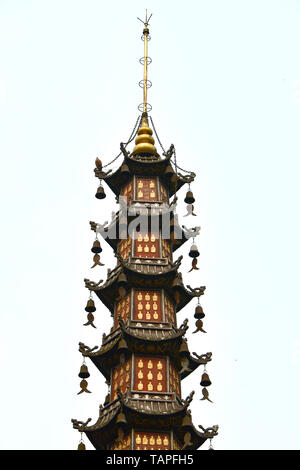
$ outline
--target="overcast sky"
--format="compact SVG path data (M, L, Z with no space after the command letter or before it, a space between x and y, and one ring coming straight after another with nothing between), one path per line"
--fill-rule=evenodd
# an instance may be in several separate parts
M143 98L138 83L142 78L142 67L137 60L143 55L142 26L136 17L144 17L145 7L152 11L149 78L154 82L149 94L153 119L164 147L175 143L179 165L196 172L198 177L192 188L196 197L195 209L202 229L199 241L201 271L189 274L188 242L176 253L185 255L182 270L185 284L208 286L203 301L206 335L193 335L193 301L179 315L179 325L186 317L191 321L188 333L190 350L199 353L213 351L213 361L208 368L211 379L210 396L214 403L201 402L200 370L183 381L183 395L196 391L192 406L194 424L220 425L219 435L214 443L216 449L298 449L300 339L299 272L299 170L300 66L299 62L300 20L300 2L296 0L196 0L182 1L22 0L0 0L0 65L1 245L1 321L0 336L2 367L1 406L1 449L75 449L80 436L72 429L71 418L96 420L107 391L103 378L91 363L89 385L93 393L78 396L81 358L77 348L79 340L94 347L110 329L111 317L106 308L97 300L96 331L83 326L87 293L82 280L86 277L96 281L106 278L106 269L113 267L115 260L108 244L102 242L105 267L92 269L90 220L104 222L117 205L109 189L105 201L94 199L97 183L93 171L96 155L106 163L118 154L120 142L128 139L138 114L137 107ZM178 195L182 202L186 192L182 189Z

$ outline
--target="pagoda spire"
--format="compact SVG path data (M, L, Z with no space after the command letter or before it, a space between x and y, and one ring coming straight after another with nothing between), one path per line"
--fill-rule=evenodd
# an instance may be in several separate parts
M140 59L140 63L144 66L143 79L139 82L139 86L143 89L143 102L137 107L142 112L142 116L140 125L135 142L136 145L133 150L133 155L140 154L146 154L151 155L156 154L156 149L154 145L155 142L152 136L153 132L149 127L148 116L148 112L151 111L152 107L147 101L147 91L152 85L151 81L148 78L148 66L152 61L148 54L148 43L150 39L149 23L152 13L148 18L148 13L146 9L145 21L138 18L144 25L142 37L141 38L144 43L144 56Z

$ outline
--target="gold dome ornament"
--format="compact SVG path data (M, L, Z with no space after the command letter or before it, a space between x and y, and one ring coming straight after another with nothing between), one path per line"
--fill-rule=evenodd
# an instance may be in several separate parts
M157 151L154 145L155 142L152 136L153 132L152 129L150 129L148 121L148 116L147 112L142 112L142 118L141 123L137 133L137 136L135 140L135 146L133 150L133 155L140 154L146 154L151 155L156 154Z

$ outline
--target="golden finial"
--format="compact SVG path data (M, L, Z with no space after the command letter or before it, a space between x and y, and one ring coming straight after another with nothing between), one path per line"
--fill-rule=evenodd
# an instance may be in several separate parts
M146 14L145 21L143 21L139 18L138 18L144 25L142 39L144 42L144 57L140 58L140 62L144 67L144 78L138 83L143 89L143 103L139 106L139 110L142 111L142 118L135 142L136 145L133 150L133 154L145 153L146 154L156 154L156 149L154 145L154 140L152 136L153 132L149 127L148 118L148 112L152 109L150 104L147 101L147 90L153 85L148 78L148 66L151 62L151 60L148 56L148 41L150 40L149 27L149 23L152 13L149 17L146 9Z

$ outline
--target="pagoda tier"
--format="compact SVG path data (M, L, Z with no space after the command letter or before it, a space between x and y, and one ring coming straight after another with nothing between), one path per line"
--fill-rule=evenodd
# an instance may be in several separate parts
M205 290L204 286L194 289L189 286L187 288L183 285L182 278L177 269L181 261L180 257L174 264L168 263L162 264L156 263L152 260L148 262L145 261L132 263L121 260L119 265L110 272L106 281L102 286L102 281L96 283L85 278L85 285L89 290L94 292L109 310L114 314L116 300L121 300L133 289L163 289L177 313L183 308L195 297L199 297L199 289Z
M125 324L122 321L118 328L108 335L104 335L101 347L97 347L91 348L82 343L79 343L79 350L84 357L89 357L94 364L110 384L112 382L111 378L113 368L118 366L120 362L120 356L122 353L122 360L127 361L135 355L150 355L167 356L172 363L180 378L183 379L196 369L200 365L204 365L211 361L212 353L208 353L199 355L195 353L191 354L188 349L187 342L184 336L188 326L185 323L180 329L175 329L166 324L161 324L156 327L153 325L142 326L132 322ZM168 390L171 384L167 383ZM132 371L135 367L131 365Z
M184 226L180 226L178 222L178 217L171 209L168 213L170 234L168 238L162 236L162 232L165 222L163 219L167 213L165 209L158 207L156 202L148 205L143 204L143 209L149 209L148 214L148 227L155 224L159 232L158 237L160 248L160 256L172 258L172 254L194 235L194 229L188 229ZM135 204L136 214L131 214L129 209L126 215L126 223L117 211L115 217L109 225L104 227L100 230L100 234L111 247L122 255L124 251L130 256L134 256L134 241L128 234L128 224L139 215L138 210L142 203ZM90 226L92 231L97 232L97 227L101 225L91 221ZM143 238L147 235L149 236L154 231L149 230L148 232L142 234ZM158 218L158 223L155 222L155 210ZM109 236L113 233L113 237Z
M126 191L132 202L146 201L144 197L138 197L137 183L141 176L146 180L156 180L157 188L159 202L164 202L166 198L174 195L184 184L193 182L195 175L192 171L189 175L183 175L175 172L170 160L173 152L171 147L169 151L165 154L165 158L161 160L158 155L144 157L144 154L136 155L131 155L124 150L125 157L120 167L114 173L108 172L106 173L96 167L94 171L96 177L104 180L117 197L124 194ZM131 186L130 191L128 188Z
M100 409L99 417L95 425L89 426L90 418L85 423L77 420L72 420L74 429L85 433L90 441L97 450L185 450L197 449L207 440L217 435L217 426L205 429L200 425L201 433L194 427L188 407L192 399L193 393L185 400L180 400L173 395L165 395L162 399L158 397L133 393L128 390L123 395L119 390L116 399Z

